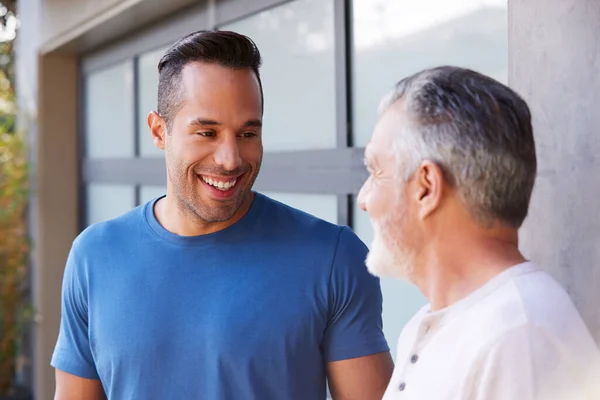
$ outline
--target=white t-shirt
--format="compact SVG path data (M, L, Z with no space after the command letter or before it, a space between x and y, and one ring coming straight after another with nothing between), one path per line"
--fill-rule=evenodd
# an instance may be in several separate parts
M405 327L399 339L396 366L390 383L383 400L409 399L428 400L444 399L461 400L529 400L600 399L600 392L596 386L600 378L598 367L600 363L600 352L569 297L555 280L535 267L530 261L508 269L462 300L445 309L432 313L427 305L417 313Z

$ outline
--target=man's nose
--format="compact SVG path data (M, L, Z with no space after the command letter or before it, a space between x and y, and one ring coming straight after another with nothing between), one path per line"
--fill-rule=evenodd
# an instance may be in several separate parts
M232 171L238 168L242 165L237 138L233 135L225 138L224 137L218 145L218 147L214 155L214 160L217 165L221 166L224 170Z
M368 187L367 189L368 181L363 184L363 185L359 192L357 200L358 205L360 209L366 212L366 202Z

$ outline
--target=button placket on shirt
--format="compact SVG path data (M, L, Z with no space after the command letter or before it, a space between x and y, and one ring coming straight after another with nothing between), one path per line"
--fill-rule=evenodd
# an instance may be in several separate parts
M407 365L405 368L404 375L399 384L397 388L398 391L403 392L406 390L407 386L408 375L410 375L410 371L414 369L415 365L419 360L419 354L422 349L428 341L433 329L435 320L434 318L425 318L422 322L418 332L416 341L410 354L411 354L410 359L409 357L410 365L407 361Z

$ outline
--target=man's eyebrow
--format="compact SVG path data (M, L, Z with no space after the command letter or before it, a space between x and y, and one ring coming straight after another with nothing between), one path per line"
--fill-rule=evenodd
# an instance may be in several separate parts
M198 126L196 125L205 126L217 126L221 125L220 123L214 120L202 118L198 118L191 121L190 120L189 126Z
M244 125L244 127L255 127L259 128L262 127L262 121L257 119L251 119L253 120L248 120Z
M203 118L197 118L189 122L189 126L219 126L222 124L219 122L214 120ZM251 119L244 123L243 127L258 127L258 128L262 127L262 121L255 119Z

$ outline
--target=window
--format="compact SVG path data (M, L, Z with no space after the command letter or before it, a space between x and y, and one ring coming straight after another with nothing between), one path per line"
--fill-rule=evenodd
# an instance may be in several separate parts
M90 73L85 80L85 132L86 156L91 159L130 157L134 156L134 116L133 63L130 59L110 67Z
M140 188L140 194L139 196L140 204L144 204L158 197L162 196L166 194L166 187L162 186L146 185L141 185Z
M273 199L310 214L332 223L337 223L338 215L337 197L333 195L307 194L273 192L272 192L262 192Z
M263 136L264 151L312 150L336 147L335 63L334 40L334 9L332 0L296 0L220 27L224 30L231 30L247 35L255 41L261 53L263 60L261 72L265 101Z
M369 141L377 119L377 108L383 96L401 79L423 69L446 64L472 68L506 83L508 72L508 21L506 0L426 0L420 1L374 0L353 0L352 106L353 142L356 147L364 147ZM402 329L415 312L426 303L426 299L414 285L393 278L382 278L381 283L384 300L383 314L384 330L394 358L396 354L396 341ZM372 227L367 214L353 202L353 227L358 236L369 246L373 237Z
M87 205L86 209L87 213L87 224L89 225L115 218L125 213L135 207L135 187L131 185L105 184L92 183L87 185Z
M364 147L368 142L377 118L376 111L381 99L395 82L422 69L447 64L471 68L507 83L508 72L508 31L507 0L433 0L411 1L383 0L353 0L353 45L353 98L355 145Z

